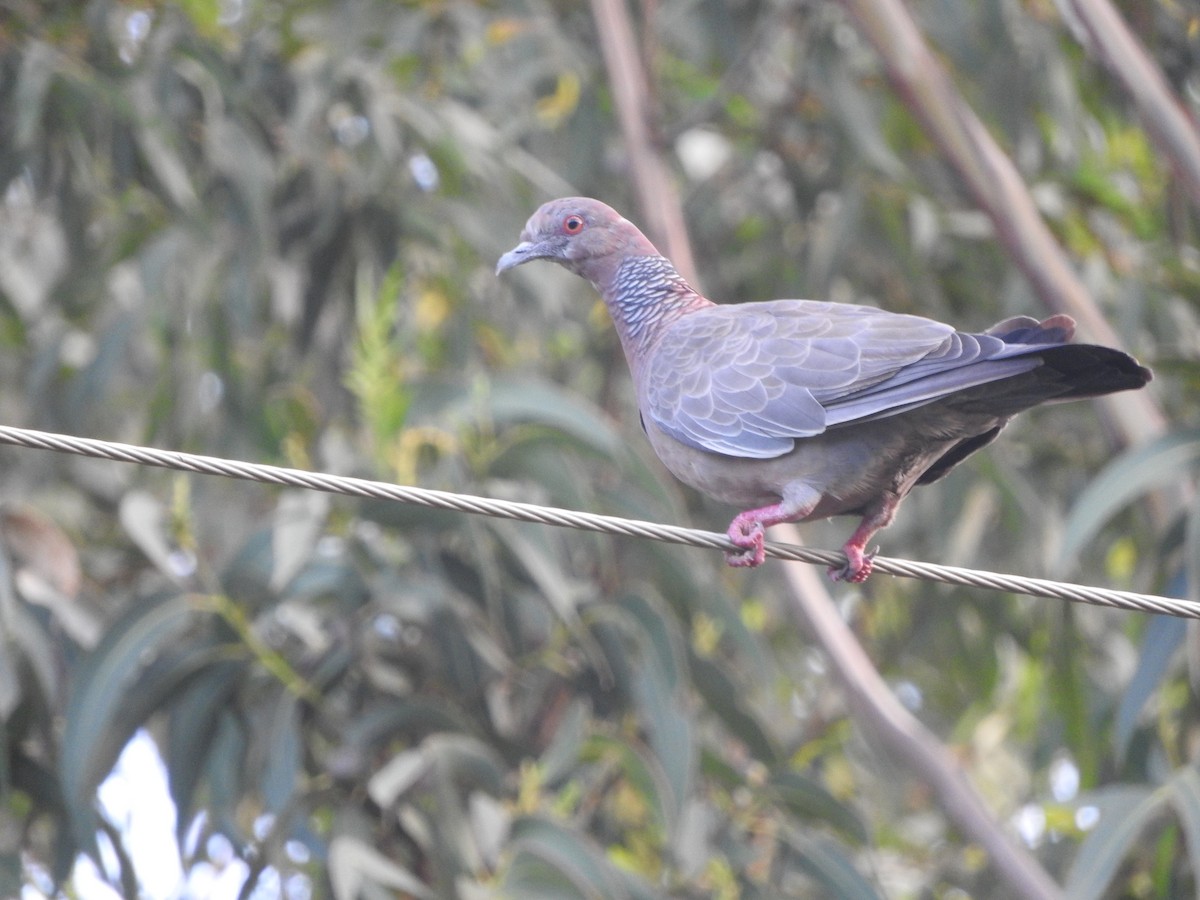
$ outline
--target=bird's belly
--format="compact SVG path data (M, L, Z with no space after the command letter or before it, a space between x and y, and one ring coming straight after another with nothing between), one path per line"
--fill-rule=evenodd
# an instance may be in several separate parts
M822 499L805 519L819 519L838 515L859 513L885 491L906 496L924 471L964 435L936 438L895 422L891 428L879 428L877 422L835 429L814 437L798 439L792 452L772 459L747 459L704 451L685 445L653 426L647 429L651 444L662 462L681 481L718 500L746 509L779 502L786 485L800 482L820 493Z

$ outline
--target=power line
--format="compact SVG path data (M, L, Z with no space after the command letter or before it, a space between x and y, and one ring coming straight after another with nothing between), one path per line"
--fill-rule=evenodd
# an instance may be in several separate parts
M0 425L0 443L9 445L256 482L314 490L350 496L390 500L413 505L727 551L738 550L725 534L638 520L363 479L65 435ZM1200 603L1166 597L878 556L874 560L874 571L922 580L984 588L1122 609L1200 619ZM841 565L846 560L841 553L767 541L766 552L769 557L823 565Z

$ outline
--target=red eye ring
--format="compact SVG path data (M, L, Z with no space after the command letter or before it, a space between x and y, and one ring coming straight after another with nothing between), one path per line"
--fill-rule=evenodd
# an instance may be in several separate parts
M571 214L564 218L562 225L563 232L569 235L574 235L578 234L583 230L585 223L582 217L576 214Z

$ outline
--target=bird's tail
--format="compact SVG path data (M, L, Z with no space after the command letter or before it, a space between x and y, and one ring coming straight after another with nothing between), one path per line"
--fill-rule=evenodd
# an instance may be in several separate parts
M1007 396L1013 413L1041 403L1087 398L1144 387L1152 378L1152 373L1123 351L1101 346L1068 343L1074 336L1075 322L1070 316L1059 314L1040 321L1027 316L1017 316L996 324L986 332L1010 345L1024 345L1040 348L1031 354L1040 358L1043 366L999 383L997 401Z
M1006 418L1041 404L1095 397L1126 390L1141 388L1152 379L1152 373L1124 352L1107 347L1084 344L1058 344L1039 348L1029 354L1039 358L1043 364L1026 372L963 391L948 400L948 405L963 413L985 413Z
M1043 361L1043 366L1028 374L1043 372L1043 378L1061 388L1062 392L1046 399L1051 400L1067 400L1094 397L1121 391L1141 388L1152 380L1153 373L1124 352L1108 347L1083 344L1067 344L1048 348L1038 354Z

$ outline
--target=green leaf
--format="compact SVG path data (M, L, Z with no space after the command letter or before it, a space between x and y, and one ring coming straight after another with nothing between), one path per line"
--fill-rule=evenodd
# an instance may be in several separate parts
M196 810L193 804L196 789L205 770L222 712L229 708L234 690L245 674L247 662L225 660L217 662L191 680L175 697L171 705L168 721L166 746L163 754L168 776L170 794L177 810L177 838L182 842Z
M881 896L872 884L858 871L841 846L826 838L801 832L792 826L786 830L786 841L796 853L796 860L800 868L824 888L821 895L839 900L878 900Z
M755 758L771 766L779 762L779 752L774 742L758 721L756 715L748 709L742 700L741 692L732 679L718 663L693 655L692 666L694 684L711 708L725 724L732 736L743 742Z
M657 667L668 689L674 690L680 686L686 674L686 643L675 621L657 598L643 594L626 594L618 600L620 607L626 610L635 620L635 632L641 641L649 662Z
M1186 578L1186 598L1193 603L1200 603L1200 502L1193 501L1191 510L1187 516L1185 528L1185 538L1183 543L1184 561L1184 570Z
M226 835L234 844L245 843L247 838L237 819L238 808L249 788L243 777L247 745L246 727L233 710L227 707L222 710L218 719L211 749L207 757L206 773L209 790L208 809L214 830Z
M632 897L623 880L595 845L564 825L536 816L526 816L513 821L509 850L515 854L502 882L506 895L533 898L577 897L589 900L621 900Z
M382 808L388 808L422 778L430 768L431 762L424 748L415 748L402 751L394 756L373 773L366 786L367 792L374 802Z
M346 835L337 835L330 843L328 865L328 872L335 900L358 900L367 885L391 888L421 900L433 900L437 895L410 870L398 864L358 838Z
M585 743L581 757L588 761L603 760L616 763L619 769L651 811L655 825L665 830L668 835L672 834L676 825L678 801L672 795L672 788L658 759L634 744L603 735L593 735Z
M616 457L624 453L624 445L611 420L578 394L569 393L546 381L531 378L515 379L492 379L486 402L488 413L496 425L510 425L522 423L536 423L555 429L571 436L582 444L610 457Z
M584 447L612 459L624 454L624 445L611 420L582 396L570 393L542 379L493 377L471 390L452 383L426 382L415 391L409 414L412 422L439 420L449 425L485 422L502 427L536 424L567 435Z
M377 703L349 721L341 734L342 746L353 753L369 755L376 750L376 745L396 737L402 737L415 744L429 734L440 731L466 731L470 724L459 717L454 707L427 697L414 696L409 698L391 699Z
M171 565L172 547L166 532L168 514L162 502L151 492L143 490L130 490L122 496L118 512L120 521L126 532L136 545L159 570L169 576L173 574Z
M1095 805L1100 810L1100 819L1080 847L1068 871L1064 890L1068 900L1089 900L1103 896L1132 846L1152 818L1159 814L1168 797L1164 791L1142 786L1120 785L1091 792L1080 798L1080 805Z
M574 626L579 622L578 607L591 593L590 588L566 568L562 542L565 538L559 529L537 524L488 520L489 527L536 586L558 616L565 622Z
M312 560L316 544L322 533L331 503L329 495L320 492L295 490L284 492L279 498L275 512L272 534L272 555L273 568L268 584L271 590L279 592Z
M76 838L81 846L91 846L95 828L92 801L95 788L111 768L121 748L138 725L184 677L193 674L206 657L207 647L200 647L200 656L175 657L167 671L157 671L154 679L144 679L146 672L170 650L174 649L196 621L197 613L185 595L150 598L137 603L109 629L94 651L81 659L72 674L73 691L66 709L62 754L59 768Z
M671 690L658 668L652 665L642 665L634 680L633 689L643 725L647 730L649 743L669 790L659 792L663 822L669 836L674 834L683 805L690 791L695 772L697 749L694 742L692 725L685 711L680 691Z
M293 799L302 770L304 746L301 732L300 699L280 687L271 710L270 719L264 732L258 737L269 749L265 757L259 785L267 810L278 815L284 811Z
M1191 477L1191 471L1200 461L1200 428L1171 434L1129 450L1104 469L1088 486L1077 500L1064 525L1060 564L1073 560L1087 543L1095 537L1111 517L1135 498L1157 487L1172 483L1183 483Z
M271 530L263 528L255 532L247 539L222 573L221 582L224 593L248 611L256 610L276 598L269 585L274 569L272 551L273 535Z
M1137 657L1137 666L1120 699L1114 725L1114 748L1118 759L1123 759L1136 727L1140 712L1158 690L1171 667L1177 649L1182 645L1187 632L1187 620L1169 616L1150 616Z
M858 816L820 784L794 771L784 770L773 774L770 780L770 791L785 808L802 819L819 821L836 828L857 842L865 844L868 838L866 827Z
M1200 771L1195 764L1182 766L1165 786L1170 794L1170 801L1180 820L1186 843L1189 867L1193 873L1200 872Z
M50 704L59 693L59 675L54 664L57 655L50 637L25 605L18 601L11 564L6 553L0 552L0 636L8 652L0 653L0 722L7 723L30 687L27 680L21 678L19 664L22 658L28 664L43 698Z
M542 781L549 786L556 786L560 781L569 777L577 766L585 738L589 715L589 705L584 699L574 699L559 719L550 743L539 757Z
M55 60L57 52L49 45L39 40L28 40L22 55L12 110L15 116L14 134L16 146L26 149L38 136L47 96L56 72Z

